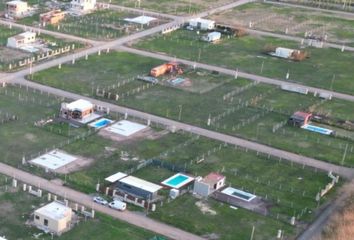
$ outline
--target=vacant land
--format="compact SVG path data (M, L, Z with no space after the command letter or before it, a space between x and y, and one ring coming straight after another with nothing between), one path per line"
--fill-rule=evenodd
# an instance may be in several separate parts
M112 0L114 1L105 0L105 2L111 2L115 4L130 7L146 9L157 12L170 13L168 14L181 15L192 14L215 7L219 5L222 5L230 1L225 0L219 0L215 1L207 0L176 0L178 1L172 0L165 0L161 1L157 0L142 1L128 0Z
M133 18L139 16L132 13L120 11L104 10L98 10L96 12L79 17L75 16L68 16L57 26L47 25L46 27L47 29L57 31L82 37L97 40L109 40L114 39L142 30L158 25L166 20L160 19L154 21L148 25L143 25L131 23L124 20L126 18Z
M345 19L339 18L335 15L318 12L313 11L263 3L250 3L238 8L212 16L211 18L217 22L233 26L238 26L249 27L252 23L252 28L266 31L298 36L303 37L306 35L331 42L348 45L352 45L354 43L353 39L354 35L354 28L352 23L353 19Z
M300 110L323 113L324 109L336 109L331 116L347 120L354 120L351 111L351 104L344 101L340 101L341 110L335 108L337 100L324 102L315 97L286 92L268 85L261 84L255 85L243 79L238 79L197 69L195 70L186 68L186 73L179 77L188 78L197 83L204 82L194 91L190 91L193 87L178 88L165 84L149 84L135 79L136 76L147 74L151 68L162 62L156 60L125 53L114 52L106 55L92 56L87 60L78 60L75 65L63 65L61 69L53 68L34 74L33 80L41 83L66 90L97 97L95 93L97 89L103 89L119 96L119 101L109 100L115 103L162 116L204 127L249 139L290 151L312 157L346 165L352 166L354 161L353 145L352 141L340 138L329 137L297 128L283 125L275 131L274 127L285 122L293 112ZM213 87L204 93L198 91L206 87ZM343 155L345 148L350 149L343 161ZM207 125L209 117L211 121L210 127ZM160 99L170 99L164 102ZM227 97L230 93L235 95ZM173 77L168 75L164 78Z
M296 82L307 85L352 94L354 90L354 84L351 78L353 71L351 60L354 55L352 52L341 52L335 49L304 48L295 42L282 40L275 38L255 36L248 36L240 38L225 38L216 44L211 44L200 40L200 36L196 32L184 30L180 30L167 35L160 35L146 39L134 45L138 48L156 52L162 52L169 55L191 60L234 69L237 67L238 69L246 72L279 79L286 81ZM265 54L265 46L283 47L306 50L311 57L301 62L296 62L284 59L273 57ZM289 75L289 79L285 80L287 72Z

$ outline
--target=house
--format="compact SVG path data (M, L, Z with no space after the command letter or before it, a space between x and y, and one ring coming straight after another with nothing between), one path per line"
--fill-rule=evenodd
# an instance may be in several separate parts
M215 28L215 21L211 20L204 19L198 18L194 18L196 19L191 19L189 22L189 26L192 26L190 27L198 29L203 30L211 30Z
M145 200L152 200L156 199L158 195L158 191L162 188L162 186L140 179L133 176L128 176L118 180L116 187L118 190L125 193L139 198L143 198Z
M23 1L18 0L14 0L6 3L5 16L5 17L10 18L20 18L25 16L25 15L28 11L29 10L28 3Z
M297 61L301 61L309 57L309 56L308 52L299 50L291 49L280 47L276 47L274 51L269 53L272 56L278 57L280 58L289 59Z
M36 33L27 31L27 32L22 33L8 38L7 43L7 47L18 48L22 47L28 44L32 43L36 41Z
M211 32L207 34L208 35L202 37L202 40L209 42L213 42L217 41L221 39L221 33L219 32L213 31L215 32Z
M60 112L60 116L66 119L76 119L81 120L90 116L94 113L94 106L91 102L81 99L75 101L68 104L69 103L62 103Z
M40 229L59 235L64 232L70 229L71 220L73 216L72 209L58 202L54 201L38 209L34 213L34 224Z
M313 114L309 113L297 111L289 118L288 123L293 125L296 126L300 127L308 124L311 119L312 115Z
M2 238L0 235L0 240L7 240L4 235Z
M105 177L105 181L109 182L110 183L115 183L119 180L127 176L127 174L121 172L117 172L119 173L116 173L106 178Z
M60 10L53 10L46 13L40 14L40 23L41 21L42 25L51 24L49 25L54 25L58 24L61 20L63 20L65 16L65 12L64 12Z
M71 11L75 12L79 14L89 13L90 12L95 9L96 5L96 0L72 0L70 4Z
M225 185L225 181L226 177L220 174L213 172L203 178L199 177L195 179L193 192L201 196L206 197L208 196L215 191L221 188Z

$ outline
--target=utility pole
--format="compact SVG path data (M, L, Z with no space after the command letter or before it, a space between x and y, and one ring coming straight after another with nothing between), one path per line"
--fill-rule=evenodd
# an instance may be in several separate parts
M182 120L181 119L181 117L183 105L181 105L177 106L179 107L179 110L178 121Z

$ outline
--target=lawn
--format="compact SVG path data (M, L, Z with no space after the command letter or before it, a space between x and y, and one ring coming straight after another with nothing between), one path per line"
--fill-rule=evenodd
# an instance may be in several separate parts
M149 25L143 25L130 23L124 20L124 18L133 18L139 16L128 12L109 10L98 10L93 13L78 17L76 16L67 16L58 26L48 25L47 24L46 29L74 35L81 37L97 40L110 40L114 39L146 29L161 24L167 21L163 19L159 19Z
M179 30L167 35L160 35L148 38L135 44L135 47L155 52L165 53L169 55L194 61L198 61L231 69L238 69L245 72L278 79L288 81L299 83L310 86L333 90L349 94L353 94L354 90L354 84L350 77L354 74L351 62L354 55L352 52L341 52L337 49L328 48L324 49L312 48L303 49L310 53L310 58L300 62L296 62L269 56L263 53L265 46L270 45L278 47L285 47L297 49L301 48L297 42L287 41L269 37L249 36L238 38L222 39L220 43L212 44L205 42L199 40L199 35L192 31L183 30ZM287 72L289 75L289 79L285 80Z
M354 36L352 19L341 18L341 16L333 14L313 11L285 6L263 3L250 3L236 8L210 17L219 23L221 23L249 27L249 22L253 23L252 28L277 33L285 34L286 30L288 35L292 35L304 37L306 32L314 34L317 37L325 38L327 34L327 41L347 45L352 45Z
M133 89L142 88L146 83L134 79L135 76L145 74L155 65L162 63L156 60L125 53L111 53L106 55L92 56L87 60L80 60L74 65L69 64L63 65L61 69L53 68L34 74L34 80L47 85L82 94L97 97L94 92L96 88L109 90L112 94L120 94L119 101L108 100L114 103L154 114L223 132L256 141L307 156L342 164L343 151L347 143L350 150L353 143L347 140L317 134L293 127L285 126L274 133L272 130L275 125L285 121L290 117L292 113L299 110L321 112L331 101L321 103L320 99L309 96L286 92L268 85L260 84L251 86L249 81L238 79L197 69L187 69L183 77L193 79L197 84L206 80L210 83L203 85L210 85L214 87L205 93L177 88L166 85L152 85L143 91L132 93ZM352 117L350 113L351 104L343 101L342 105L341 117L347 115L345 119ZM354 162L354 155L349 151L343 164L353 166ZM239 91L231 98L224 100L224 96L235 91ZM209 115L212 120L211 126L207 126ZM168 101L161 101L161 99L168 99Z

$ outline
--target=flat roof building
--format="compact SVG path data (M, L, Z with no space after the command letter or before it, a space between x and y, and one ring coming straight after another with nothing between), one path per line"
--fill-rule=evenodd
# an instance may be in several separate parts
M112 183L114 183L123 178L127 176L127 174L120 172L117 173L112 175L106 178L105 177L105 181Z
M34 32L27 31L14 36L8 38L7 41L7 47L18 48L20 48L27 45L35 42L36 40L36 33Z
M128 176L118 180L117 185L117 189L128 194L147 200L154 200L158 196L158 192L162 187L162 186L140 179L133 176Z
M215 191L223 187L225 184L226 177L220 174L213 172L203 178L199 177L195 179L193 192L201 196L206 197L208 196Z
M64 12L60 10L54 10L41 14L40 15L40 22L44 25L49 24L54 25L58 24L61 20L63 20L65 16L65 12Z
M80 99L70 103L62 103L60 113L61 117L68 119L83 119L90 116L94 111L94 106L91 102L81 99Z
M34 223L39 229L59 235L66 231L70 229L70 226L73 214L72 209L58 202L52 202L38 209L34 213Z
M312 115L311 113L301 112L302 111L297 111L289 118L288 122L293 125L296 126L300 127L304 125L308 124L311 119Z
M17 0L13 0L15 1L10 1L6 3L5 16L8 18L20 18L25 16L25 15L28 11L28 3L23 1Z
M95 9L96 5L96 0L72 0L70 4L71 10L72 11L78 14L83 14L88 13Z
M189 22L189 26L190 26L197 29L204 30L211 30L215 28L215 21L206 19L198 18L194 18L196 19L191 19Z

